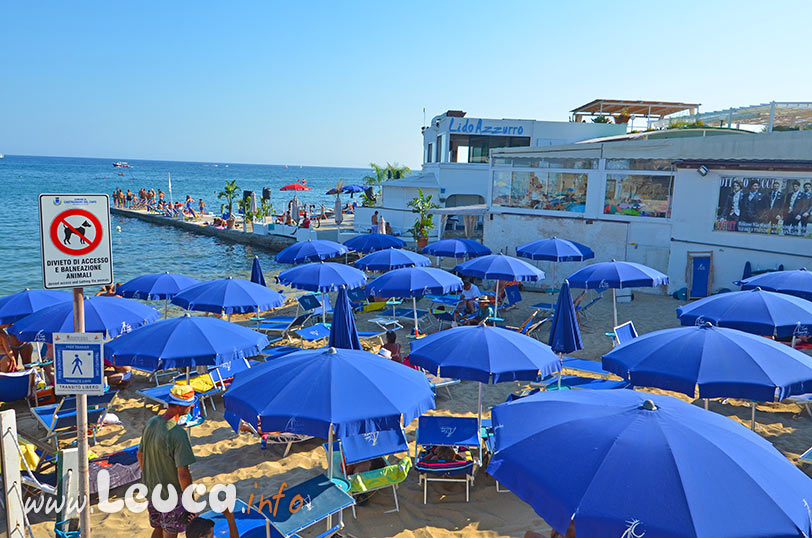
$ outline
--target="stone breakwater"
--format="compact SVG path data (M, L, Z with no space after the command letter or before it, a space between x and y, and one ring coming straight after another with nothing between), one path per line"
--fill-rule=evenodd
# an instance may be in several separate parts
M174 227L194 234L216 237L225 241L247 244L272 251L277 252L296 242L295 237L271 234L265 235L256 234L236 229L219 229L213 226L205 225L201 222L184 221L141 211L115 208L111 208L111 214L123 217L132 218L159 225Z

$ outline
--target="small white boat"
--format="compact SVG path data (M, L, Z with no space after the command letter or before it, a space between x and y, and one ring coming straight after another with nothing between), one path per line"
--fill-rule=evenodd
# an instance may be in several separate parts
M115 167L129 168L132 166L127 163L128 162L121 161L117 161L119 162L114 162L113 165Z

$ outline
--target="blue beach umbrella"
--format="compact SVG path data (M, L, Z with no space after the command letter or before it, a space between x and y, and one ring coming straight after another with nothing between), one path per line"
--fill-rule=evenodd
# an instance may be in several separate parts
M172 303L189 310L211 312L219 315L223 313L230 315L234 313L261 312L282 306L284 299L283 295L269 288L244 280L229 277L201 283L183 290L172 298Z
M168 306L167 301L173 297L180 291L189 287L200 283L199 280L179 274L175 274L164 272L143 275L135 278L123 284L116 289L116 293L124 297L145 300L158 300L163 299L165 303L165 308L164 317L167 317L168 311Z
M347 292L347 288L341 287L338 292L331 325L328 346L336 348L362 350L362 348L357 330L353 312Z
M213 366L239 359L256 356L268 345L267 337L257 332L239 325L210 317L194 317L187 314L180 317L160 321L140 328L119 337L104 345L105 357L118 366L129 366L149 371L162 369L203 366Z
M350 184L352 185L347 185L342 188L342 192L345 193L349 193L351 194L365 192L365 188L363 186L355 184Z
M367 253L392 248L402 249L407 244L399 238L392 235L373 233L367 234L362 234L347 240L343 243L348 248L357 252Z
M433 255L439 257L468 258L472 258L491 254L491 250L487 247L476 241L470 239L460 238L454 238L450 239L445 239L434 242L426 246L422 251L423 254Z
M565 280L560 290L553 317L549 338L549 343L552 350L557 353L562 366L559 369L558 386L560 390L561 374L563 367L563 354L572 352L583 348L577 317L568 282Z
M617 326L616 289L621 289L637 287L654 287L669 283L668 276L650 267L637 263L613 260L594 264L585 267L571 274L567 279L571 287L576 288L595 289L599 290L612 289L613 305L613 326Z
M499 295L499 280L536 281L546 278L544 272L523 260L501 254L493 254L475 258L464 262L455 267L455 272L467 276L479 278L496 280L495 292L497 299ZM498 314L498 300L495 305L495 315Z
M407 267L390 271L376 278L366 286L365 290L368 296L388 298L405 297L412 297L415 329L415 334L418 333L416 298L429 294L435 294L442 295L462 289L462 281L458 277L440 269L427 267Z
M320 262L298 266L282 272L277 277L280 283L298 289L302 289L315 292L319 292L323 295L330 291L338 290L341 286L351 289L363 286L366 282L366 276L362 271L346 265L332 262ZM322 307L322 321L326 322L326 312Z
M741 285L743 290L750 290L758 287L763 290L782 293L796 296L808 300L812 301L812 272L803 268L799 270L794 270L770 272L750 277L741 281L737 281L736 284Z
M582 244L572 241L555 237L533 241L522 245L516 248L517 257L527 258L533 260L543 260L556 262L579 261L594 258L594 252L588 247Z
M160 313L153 308L133 300L117 297L98 296L84 299L85 331L102 333L109 338L113 338L159 319ZM43 308L11 325L10 331L22 341L37 342L51 342L53 332L74 332L72 300Z
M527 243L516 248L516 256L533 260L543 260L553 262L564 262L582 261L595 257L594 252L588 247L582 244L572 241L555 237L538 240ZM555 264L552 264L552 282L556 282L555 273Z
M330 348L322 348L295 352L236 374L234 381L224 396L226 412L232 417L243 420L265 432L278 431L316 436L328 439L328 474L332 477L332 449L334 432L339 438L349 435L396 429L409 424L415 418L435 407L433 393L425 375L416 370L365 351Z
M699 538L805 537L812 533L808 508L812 493L812 481L766 440L727 418L704 410L675 398L627 390L603 391L546 391L492 408L496 450L486 471L528 504L552 527L563 534L572 522L578 538L630 537Z
M275 256L275 260L279 263L292 264L302 264L312 262L316 262L327 259L336 257L347 253L350 249L339 243L328 240L309 240L296 243L287 247L281 251Z
M389 248L368 254L357 261L353 265L358 268L370 271L387 271L407 267L422 267L431 265L429 258L411 251L394 248Z
M731 328L750 333L766 336L775 336L780 338L791 337L801 334L808 334L812 327L812 302L790 295L757 289L713 295L677 308L677 315L682 325L691 325L711 322L718 326Z
M693 398L698 385L700 398L728 397L760 401L782 400L790 396L812 392L812 357L773 340L732 329L715 327L708 323L700 326L661 330L642 335L614 349L603 357L603 368L629 381L634 386L654 387L683 393ZM755 409L753 404L753 422Z
M250 281L256 284L263 286L267 286L261 267L258 257L255 256L253 260Z
M59 291L34 289L34 290L26 288L25 290L0 298L0 324L7 324L12 323L42 309L53 305L72 301L71 294Z

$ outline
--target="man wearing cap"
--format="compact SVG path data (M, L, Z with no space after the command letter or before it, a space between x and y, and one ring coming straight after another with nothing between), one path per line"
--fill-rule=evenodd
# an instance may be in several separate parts
M152 538L174 538L180 533L184 532L191 516L183 507L180 501L183 491L193 483L188 466L195 461L188 435L183 426L178 424L179 419L189 413L196 401L194 390L190 385L173 385L170 391L168 408L163 414L150 419L144 429L138 451L138 458L142 471L142 478L148 489L148 509L150 525L153 529ZM171 486L177 494L178 504L168 512L161 512L152 504L152 495L157 487L161 487L160 496L163 500L168 498L167 489Z

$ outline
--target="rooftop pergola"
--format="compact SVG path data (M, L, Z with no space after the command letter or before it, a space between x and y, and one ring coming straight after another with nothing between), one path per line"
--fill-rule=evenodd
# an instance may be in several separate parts
M626 115L632 118L641 117L651 119L661 119L669 115L687 111L691 114L696 114L700 103L688 103L656 101L622 100L596 99L571 111L576 122L581 122L585 117L596 116L619 116Z
M687 117L695 121L699 120L710 126L726 125L729 127L736 124L757 125L765 126L768 133L772 131L774 126L779 126L803 128L812 124L812 102L781 102L773 101L773 102L701 113L693 112Z

